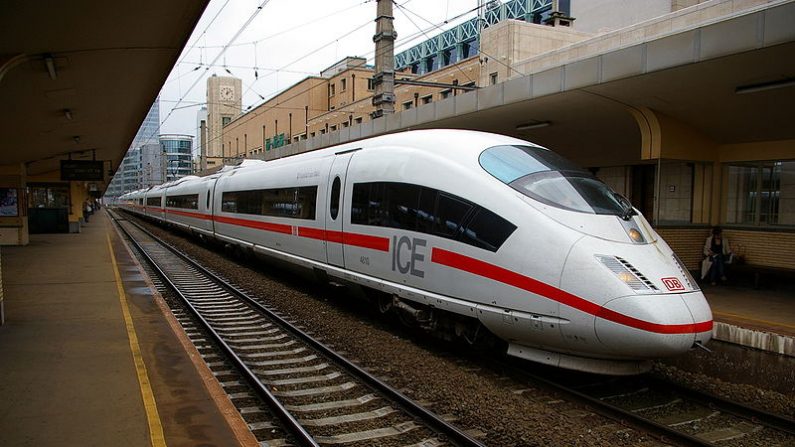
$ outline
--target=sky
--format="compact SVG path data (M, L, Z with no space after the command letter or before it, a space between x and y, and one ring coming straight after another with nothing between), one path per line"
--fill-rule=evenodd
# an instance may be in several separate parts
M197 112L206 100L206 78L213 74L240 77L243 84L243 109L254 107L307 76L316 75L346 56L366 57L369 64L373 64L376 0L211 0L163 87L160 96L161 133L196 135ZM393 14L395 18L394 25L397 32L396 53L411 47L474 16L478 0L397 0Z

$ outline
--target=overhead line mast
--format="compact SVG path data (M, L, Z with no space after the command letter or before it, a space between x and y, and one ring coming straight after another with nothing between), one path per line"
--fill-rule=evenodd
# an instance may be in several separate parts
M395 81L394 58L394 42L397 36L393 24L393 7L392 0L377 0L376 34L372 37L376 45L375 60L375 73L373 78L374 94L372 104L377 108L370 116L374 119L387 114L393 114L395 98L394 89Z

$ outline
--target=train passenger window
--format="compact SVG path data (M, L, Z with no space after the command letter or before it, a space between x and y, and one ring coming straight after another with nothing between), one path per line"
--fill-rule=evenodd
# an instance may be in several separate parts
M241 191L227 191L222 194L222 212L302 219L315 220L316 211L317 185L307 187L294 187Z
M460 238L462 242L495 252L515 230L516 226L492 212L482 208L480 208L466 226L467 227L462 229Z
M198 194L191 194L187 195L166 196L166 206L169 207L189 209L198 209Z
M334 180L332 185L330 203L330 215L332 220L336 220L339 210L341 183L340 179L337 175Z
M388 205L387 216L388 222L385 226L415 231L416 229L416 218L421 189L421 186L399 183L387 183L387 189Z
M395 228L436 235L495 252L517 227L492 212L459 197L430 188L395 182L354 183L351 210L351 223L355 224Z
M161 205L161 197L147 197L146 202L147 206L151 206L160 207Z
M438 193L435 189L423 187L420 197L419 204L417 210L417 232L432 234L435 223L435 218L436 202Z
M436 211L436 224L434 227L434 232L441 235L449 237L454 237L469 212L472 208L471 204L467 202L440 192L438 199Z

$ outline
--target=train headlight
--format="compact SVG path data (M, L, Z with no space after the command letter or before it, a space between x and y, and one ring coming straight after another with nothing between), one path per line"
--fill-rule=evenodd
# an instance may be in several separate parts
M606 267L621 281L626 284L632 289L639 292L647 292L659 290L654 284L626 260L617 256L599 255L595 255L596 259Z
M644 241L644 239L642 235L637 229L633 228L631 228L628 233L630 237L634 242L639 243L645 242Z
M631 284L638 280L638 278L636 277L631 273L627 271L625 271L617 273L617 277L622 281L627 284Z

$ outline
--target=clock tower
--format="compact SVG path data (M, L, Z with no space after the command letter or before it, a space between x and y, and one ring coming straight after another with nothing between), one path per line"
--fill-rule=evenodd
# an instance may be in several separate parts
M240 78L213 75L207 79L207 121L206 144L201 144L205 151L202 155L208 158L208 167L222 163L222 158L231 155L230 151L222 149L222 128L242 113L242 82ZM213 158L218 159L213 164Z

